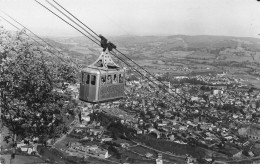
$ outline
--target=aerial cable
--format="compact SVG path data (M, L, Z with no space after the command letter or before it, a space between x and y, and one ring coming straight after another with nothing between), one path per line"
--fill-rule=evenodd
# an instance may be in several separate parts
M51 47L57 51L61 54L63 54L61 52L51 45L46 41L34 33L26 27L17 21L12 17L3 11L1 9L0 11L11 19L15 22L21 26L25 29L27 30L35 36L40 39L49 46Z
M100 36L96 33L90 28L78 19L76 18L78 17L76 17L67 10L61 5L57 2L54 0L52 1L57 4L59 6L74 18L87 28L98 37Z
M46 44L50 47L52 48L62 55L65 56L63 53L58 50L53 46L33 32L28 28L23 25L12 17L6 13L4 11L0 10L1 12L12 20L16 23L18 24L31 33ZM48 49L46 49L54 55L60 58L60 60L61 58L63 62L65 62L62 58L53 53L51 50ZM19 30L20 30L20 29L8 21L2 17L3 19L13 26ZM44 47L46 47L38 42L37 43L39 44ZM75 62L71 61L77 66L78 66Z
M28 37L40 45L44 47L45 47L45 46L30 36L26 33L22 31L16 26L3 17L1 16L0 15L1 18L14 27L20 31ZM66 63L68 62L64 62L66 61L64 60L60 57L55 54L50 50L47 48L46 48L49 52L58 57L59 59L65 63Z
M47 0L45 0L45 1L58 11L66 17L71 21L74 23L86 32L97 41L100 42L99 39L98 39L90 33L87 31L80 25L72 19L59 9Z
M12 23L10 22L6 19L0 15L1 18L14 27L19 30L21 30L19 28Z
M75 29L89 39L93 42L100 46L99 43L98 43L91 38L85 34L80 30L65 20L54 12L45 6L41 3L36 0L33 1L35 1L43 7L49 11L57 17L59 18L66 23Z

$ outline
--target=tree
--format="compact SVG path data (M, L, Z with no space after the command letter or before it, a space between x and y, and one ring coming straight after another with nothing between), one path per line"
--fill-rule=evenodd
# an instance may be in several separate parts
M135 75L130 75L127 79L127 81L138 81L138 77Z
M54 135L52 134L62 133L64 130L57 130L53 127L58 127L64 123L60 115L65 101L71 100L70 96L63 92L67 89L67 85L64 83L75 83L73 79L77 77L69 77L75 73L69 74L70 68L58 62L50 62L55 61L46 50L45 48L38 46L23 35L24 32L17 32L16 34L12 34L1 28L0 29L0 90L1 94L0 99L1 118L3 125L9 128L13 135L12 138L15 144L17 135L28 137L41 137L45 139ZM61 128L65 128L63 125Z
M58 77L62 80L60 81L65 81L61 83L66 87L64 87L66 90L68 83L70 83L75 84L77 81L77 75L78 71L76 67L69 66L68 64L59 64L57 68L57 73Z
M259 99L256 103L256 108L260 108L260 101Z

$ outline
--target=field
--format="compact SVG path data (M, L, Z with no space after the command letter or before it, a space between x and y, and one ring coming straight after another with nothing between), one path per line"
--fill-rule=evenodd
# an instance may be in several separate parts
M136 152L145 156L145 154L150 153L154 155L152 156L153 158L157 157L157 152L154 151L150 149L140 146L135 146L128 149L135 152Z
M13 160L12 164L42 164L46 163L45 161L38 157L34 156L28 156L16 155L14 160ZM7 155L1 155L1 157L5 159L5 163L8 164L10 163L10 159L11 155L9 154Z
M140 137L139 141L146 144L146 145L158 150L165 152L169 152L174 154L175 155L179 155L184 156L187 154L192 155L192 156L197 158L201 158L205 156L205 152L202 148L198 147L193 147L188 145L180 144L174 142L163 140L161 140L155 139L149 136L144 136L144 135Z
M42 154L42 159L43 159L49 163L56 164L90 164L88 163L95 164L104 164L109 162L105 161L93 157L89 157L86 159L84 159L80 157L73 156L69 156L66 154L56 149L52 148L38 147L38 151L41 156Z
M125 163L129 163L140 164L155 164L155 160L150 160L144 157L138 155L130 151L126 150L122 153L123 161L125 161Z
M256 80L250 79L249 78L248 83L253 84L256 88L260 89L260 80Z
M49 147L38 146L37 150L40 155L41 155L44 160L50 163L61 164L69 163L68 161L61 157L65 156L64 155L64 154L57 150Z

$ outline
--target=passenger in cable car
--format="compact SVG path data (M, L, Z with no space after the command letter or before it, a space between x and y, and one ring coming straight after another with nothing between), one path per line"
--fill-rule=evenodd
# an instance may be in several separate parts
M108 75L107 82L108 84L112 84L112 80L111 75Z
M105 85L106 83L106 75L102 76L101 77L101 85Z
M100 60L94 65L98 67L103 67L103 65L102 60Z
M123 83L123 74L119 74L119 83Z
M114 74L113 83L118 83L118 79L116 74Z
M109 64L106 66L110 69L113 69L120 68L111 64Z
M91 85L95 85L96 81L96 77L97 76L93 75L91 77Z
M90 76L91 75L87 75L86 85L87 84L89 84Z

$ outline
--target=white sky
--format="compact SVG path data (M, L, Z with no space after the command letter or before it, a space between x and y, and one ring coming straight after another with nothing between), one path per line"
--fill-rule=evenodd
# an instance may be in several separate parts
M108 35L174 35L178 34L191 35L215 35L236 36L259 37L260 31L260 3L255 0L55 0L58 2L99 34ZM0 0L0 9L4 11L26 26L38 35L49 36L78 36L82 35L32 0ZM0 20L0 24L3 24L6 28L10 28L5 22ZM39 1L49 6L44 0ZM1 17L4 14L0 13Z

